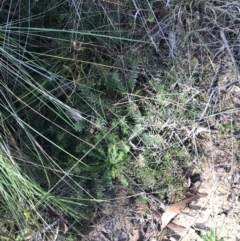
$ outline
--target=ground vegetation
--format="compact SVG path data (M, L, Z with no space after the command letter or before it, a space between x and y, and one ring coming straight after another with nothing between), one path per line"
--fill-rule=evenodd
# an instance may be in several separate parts
M223 192L234 196L231 206L238 198L237 186L240 182L238 143L239 131L239 46L240 4L236 1L204 0L182 1L118 0L114 1L94 0L6 1L0 2L0 115L1 121L0 176L0 240L69 240L146 240L168 240L172 235L171 231L178 233L181 225L175 226L171 222L190 202L204 199L199 190L200 183L204 182L204 172L209 173L209 165L214 173L229 173L220 179L230 183ZM213 237L228 238L229 233L222 234L214 224L210 223L194 229L189 227L179 239L194 240L186 232L193 229L195 239ZM124 219L118 218L112 223L113 212L125 214ZM234 223L234 212L224 206L222 213L230 212ZM98 225L104 222L111 225L104 229ZM134 221L126 222L128 214ZM154 207L153 199L158 202L158 207ZM219 210L214 213L215 217L221 214ZM232 233L237 239L240 233ZM138 221L144 219L145 223Z

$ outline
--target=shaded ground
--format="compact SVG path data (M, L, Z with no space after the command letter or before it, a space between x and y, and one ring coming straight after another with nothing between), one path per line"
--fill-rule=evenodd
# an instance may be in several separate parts
M119 190L116 189L116 197L109 203L103 206L96 214L95 220L88 235L82 240L115 241L159 240L202 240L200 235L209 233L210 228L215 227L217 237L221 237L225 240L235 240L236 237L240 238L239 212L240 208L239 198L240 192L239 193L240 172L237 163L232 163L231 169L225 165L220 165L205 161L201 168L201 174L190 176L193 182L189 191L197 192L195 187L199 186L198 193L208 193L207 197L198 200L190 203L183 211L174 218L164 231L161 230L161 217L165 204L155 196L151 195L147 195L143 193L137 197L127 197L127 190L124 191L125 197L119 195Z

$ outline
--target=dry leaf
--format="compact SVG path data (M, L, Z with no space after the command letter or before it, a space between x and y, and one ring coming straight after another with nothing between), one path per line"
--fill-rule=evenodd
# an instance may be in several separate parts
M194 229L190 228L187 229L186 227L173 223L169 223L167 226L167 227L176 233L181 235L186 234L187 230L189 233L189 231L191 232L195 232Z
M90 127L90 131L89 129L90 134L93 134L95 132L96 128L95 122L96 118L95 117L91 117L91 121L90 124L91 122Z
M60 219L58 225L59 223L59 231L63 233L64 235L68 230L68 228L66 224L63 219Z
M182 226L172 223L170 223L166 226L175 232L176 233L181 233L179 234L184 233L186 232L186 228Z
M157 211L153 209L151 211L153 215L157 222L159 222L161 220L161 216L158 211Z
M134 235L130 236L129 241L138 241L140 238L140 229L138 228L139 229L135 229L133 230L133 234Z
M113 240L117 240L126 241L128 240L128 235L125 231L118 229L116 230L114 230L113 236Z
M184 209L186 205L192 201L194 201L202 197L204 197L208 195L206 194L198 194L193 196L182 200L172 205L170 205L162 215L161 222L162 220L162 224L161 228L164 229L172 219Z
M188 182L187 186L190 187L191 185L191 180L189 176L187 182L188 180Z

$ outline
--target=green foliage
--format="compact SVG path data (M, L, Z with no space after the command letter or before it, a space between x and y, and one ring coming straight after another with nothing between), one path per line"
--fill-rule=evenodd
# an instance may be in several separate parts
M121 165L123 161L128 161L126 160L129 152L131 148L122 141L121 141L118 143L110 144L108 148L108 154L106 160L107 164L107 168L105 172L102 180L102 184L112 184L112 179L116 179L117 178L124 186L128 186L128 182L127 180L121 172Z
M200 237L205 241L224 241L223 237L222 239L221 237L220 239L216 237L215 230L214 228L210 228L209 234L203 235Z

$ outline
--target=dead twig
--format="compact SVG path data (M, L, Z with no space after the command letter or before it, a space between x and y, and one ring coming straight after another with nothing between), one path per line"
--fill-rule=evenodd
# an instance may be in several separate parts
M220 35L226 48L231 59L235 69L236 75L236 77L239 81L240 77L240 72L237 64L231 50L227 40L223 29L220 30Z
M216 69L214 77L212 79L210 87L208 91L209 94L212 92L214 87L216 86L217 82L217 78L219 71L220 70L222 61L220 59L220 61L217 66L217 69Z
M204 109L198 121L200 122L204 117L210 105L211 100L213 95L215 92L214 87L216 84L217 78L221 65L221 61L220 61L217 67L217 69L213 78L211 82L211 84L209 90L208 89L209 96L208 100Z

